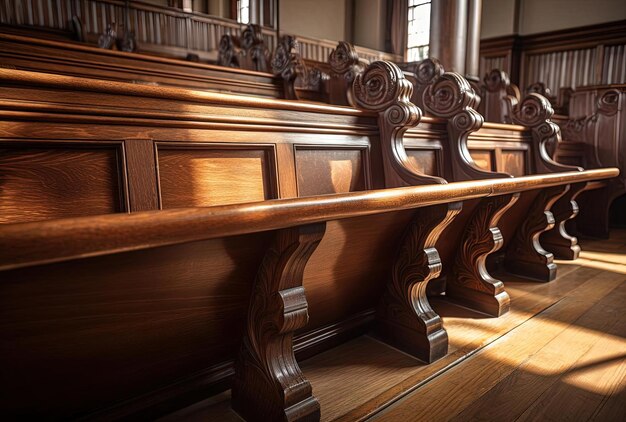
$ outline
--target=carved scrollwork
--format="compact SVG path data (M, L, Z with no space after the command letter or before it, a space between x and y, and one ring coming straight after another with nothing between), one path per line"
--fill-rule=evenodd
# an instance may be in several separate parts
M561 139L561 135L559 126L550 120L554 112L552 107L548 99L539 94L534 93L530 93L518 104L513 109L513 122L528 127L531 131L534 146L533 150L535 169L535 173L551 173L557 171L578 171L583 169L577 167L560 164L555 162L548 151L548 142L555 142L557 146Z
M361 73L355 78L351 91L353 100L358 108L378 112L380 125L387 187L393 187L434 183L446 183L444 179L419 173L410 162L404 148L403 135L407 129L416 125L421 117L421 110L408 100L412 93L412 84L404 77L404 73L395 64L385 61L377 61L372 63Z
M447 334L443 328L441 320L431 307L426 296L427 282L440 274L442 267L440 257L434 246L441 233L461 210L461 203L456 203L424 208L417 212L402 240L392 270L392 278L378 307L379 335L395 346L427 362L431 362L443 356L447 351Z
M412 86L404 77L403 73L397 66L390 62L384 61L376 61L368 66L364 72L356 77L352 87L354 98L358 106L364 109L380 112L397 103L410 104L409 99L412 92ZM419 110L413 114L419 115Z
M510 83L509 75L505 72L501 70L497 69L492 69L483 79L484 85L488 92L497 92L501 90L505 90L506 92L507 87Z
M424 103L427 110L431 111L435 116L447 118L453 117L468 108L473 108L476 104L477 100L477 96L467 80L459 74L455 72L447 72L430 84L424 93Z
M261 414L269 420L319 420L319 404L312 394L311 386L301 372L294 355L292 342L294 331L305 326L308 320L307 302L302 285L302 279L306 263L315 250L323 235L326 225L322 223L313 225L280 230L262 262L255 281L247 318L247 325L242 347L237 361L232 393L233 408L248 420L257 419Z
M238 49L236 45L236 42L233 36L226 34L221 37L219 45L218 54L218 64L222 66L232 67L239 68L238 53Z
M298 44L295 37L288 35L283 35L280 39L272 57L271 64L273 73L283 79L285 91L285 98L290 99L298 99L295 87L295 82L298 77L303 77L305 68L302 60L298 52Z
M503 238L497 224L501 217L519 198L519 194L511 194L482 199L466 228L461 247L457 254L451 277L448 278L446 294L465 305L494 316L499 316L508 311L510 302L510 298L504 289L503 283L490 275L486 266L487 257L501 248L503 244Z
M606 91L601 94L597 101L597 112L606 115L610 116L615 114L618 110L619 106L620 91L615 89L611 89Z
M418 63L415 67L414 73L415 73L418 83L425 86L433 83L445 73L443 65L435 58L427 58Z
M354 66L358 66L360 62L359 57L354 46L346 42L342 41L338 43L336 48L332 50L329 56L329 63L332 73L339 75L345 75L352 70ZM353 79L356 75L353 73L349 75Z

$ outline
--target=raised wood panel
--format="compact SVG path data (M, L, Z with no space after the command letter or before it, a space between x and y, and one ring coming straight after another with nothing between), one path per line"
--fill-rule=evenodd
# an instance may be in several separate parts
M295 146L295 158L299 196L307 196L336 193L341 193L365 190L370 186L369 179L369 167L367 149L361 148L356 149L301 146Z
M163 386L194 375L203 375L197 382L210 383L212 366L234 359L239 348L253 281L272 233L263 233L219 239L33 267L3 273L0 294L2 339L1 343L0 379L4 385L12 385L0 397L0 406L8 419L30 418L64 420L155 390Z
M485 150L471 149L470 153L475 163L479 168L490 171L496 171L495 160L494 161L493 151Z
M504 150L501 152L502 164L502 168L497 170L505 172L517 177L527 175L526 155L526 151Z
M14 142L0 144L0 223L12 223L123 212L126 208L124 197L124 177L119 144L103 147L77 146L56 143L28 144Z
M249 147L245 148L212 146L175 147L170 144L158 144L157 149L161 202L162 209L197 206L211 206L258 201L275 198L276 194L273 172L273 155L268 147Z
M408 149L407 147L406 151L409 161L415 169L424 174L435 176L443 176L440 167L440 150L414 149Z

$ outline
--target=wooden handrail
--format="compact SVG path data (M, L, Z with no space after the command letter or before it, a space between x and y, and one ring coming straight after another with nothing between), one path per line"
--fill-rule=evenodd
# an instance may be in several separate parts
M178 244L214 238L272 230L288 227L386 212L397 211L566 184L611 178L620 174L617 168L602 169L519 177L389 189L301 198L265 201L242 204L201 208L189 208L128 214L116 214L13 224L0 226L0 270L4 270L87 257Z

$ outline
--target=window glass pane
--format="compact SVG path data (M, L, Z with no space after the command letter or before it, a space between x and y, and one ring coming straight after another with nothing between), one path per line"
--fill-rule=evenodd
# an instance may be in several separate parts
M408 61L418 61L422 60L428 56L429 35L430 25L430 13L431 5L429 0L410 0L409 2L407 51Z
M237 21L245 24L249 23L249 20L250 0L237 0Z

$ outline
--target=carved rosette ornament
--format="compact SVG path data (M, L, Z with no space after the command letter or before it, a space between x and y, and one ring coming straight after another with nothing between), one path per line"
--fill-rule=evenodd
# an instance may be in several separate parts
M448 337L440 318L431 307L426 296L428 281L440 275L442 267L439 255L434 246L440 235L461 210L461 203L456 203L451 206L441 205L423 208L416 213L401 242L392 270L392 280L388 284L378 309L378 335L392 345L426 362L431 362L445 356L448 346Z
M258 271L251 298L243 344L235 366L235 374L232 387L232 407L247 420L319 421L320 415L319 403L312 394L311 385L301 372L293 352L293 333L308 323L307 303L302 283L305 266L321 240L325 230L325 223L279 230Z
M294 36L284 35L280 39L272 57L271 63L273 74L279 76L283 81L285 94L284 95L286 99L293 99L297 100L298 98L295 88L295 82L298 77L304 75L304 66L301 57L297 51L298 47L297 41Z

